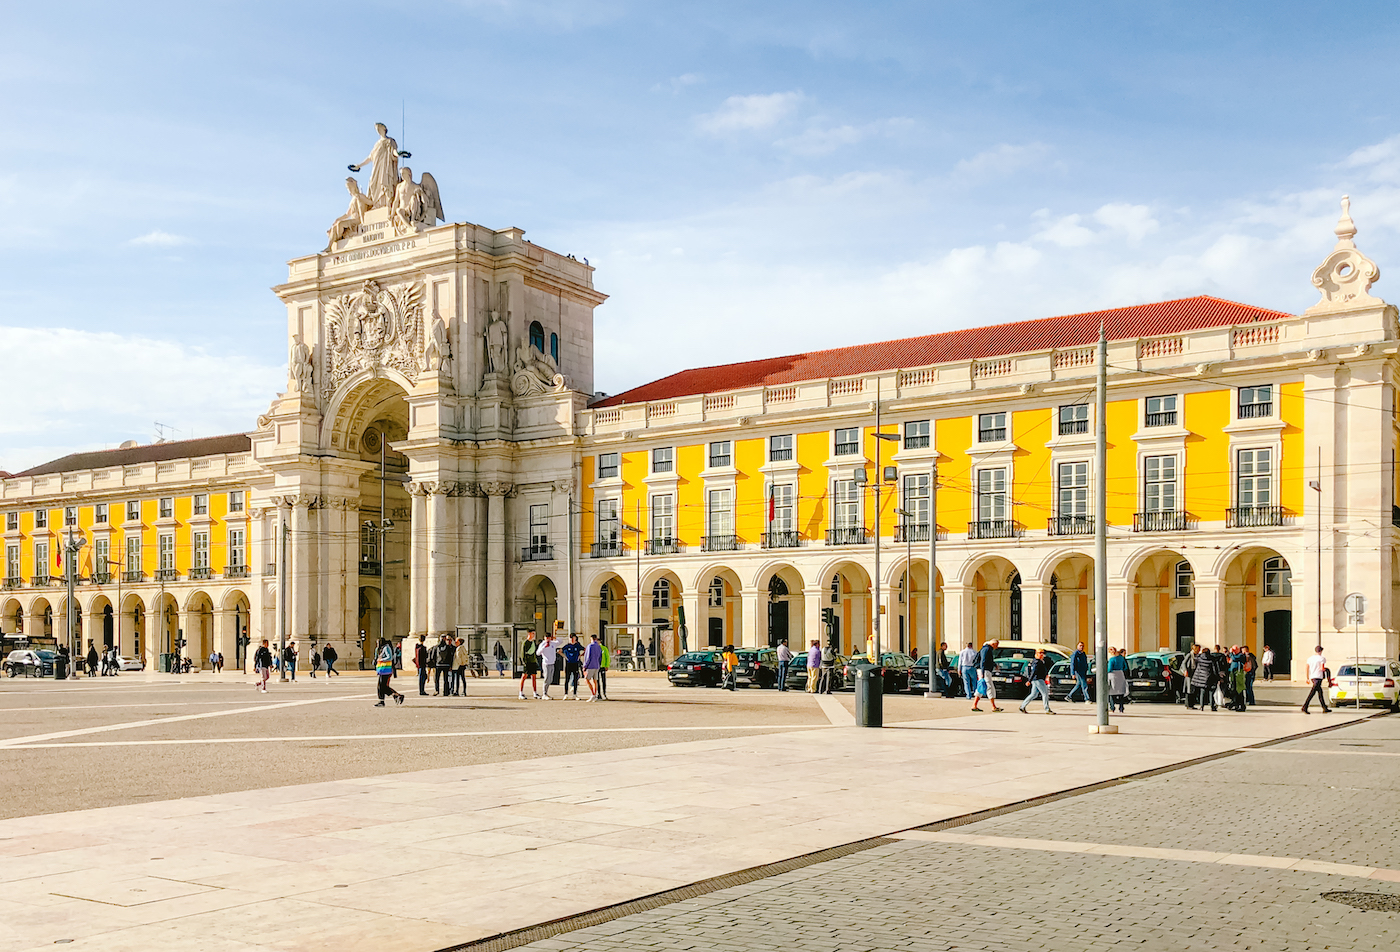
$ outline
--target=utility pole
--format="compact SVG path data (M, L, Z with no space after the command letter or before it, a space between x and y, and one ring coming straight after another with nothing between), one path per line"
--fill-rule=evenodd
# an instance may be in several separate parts
M877 398L875 404L875 422L876 450L874 492L874 553L873 612L873 648L869 660L872 665L879 666L882 656L881 631L881 548L880 544L881 530L881 490L883 479L883 473L881 467L881 446L883 439L881 428L880 397L880 381L877 376Z
M67 526L67 538L64 544L64 563L66 579L68 639L70 646L72 670L76 673L78 660L81 650L81 638L78 628L79 621L75 597L75 582L77 555L85 544L82 537L75 541L71 526Z
M290 527L284 514L280 516L280 524L278 532L279 557L278 580L278 629L279 651L278 658L280 659L287 640L287 602L289 586L288 581L288 555L287 550L290 532ZM281 672L281 681L288 680L284 664L279 661L279 668ZM280 514L286 511L279 509Z
M929 509L929 590L928 619L927 626L929 641L929 684L926 697L935 697L935 687L936 655L938 648L938 639L936 633L936 620L937 616L936 601L937 576L936 559L936 530L937 526L936 513L938 466L936 456L930 467Z
M1117 733L1117 727L1109 725L1107 682L1108 655L1107 604L1107 512L1106 470L1107 430L1106 412L1107 396L1107 343L1104 325L1101 321L1099 343L1096 394L1095 499L1095 554L1094 577L1095 607L1095 648L1097 689L1096 693L1097 723L1090 731L1098 733Z
M576 566L576 550L574 528L574 506L572 488L567 497L567 540L568 544L567 567L567 617L568 629L570 633L576 632L575 615L574 585Z

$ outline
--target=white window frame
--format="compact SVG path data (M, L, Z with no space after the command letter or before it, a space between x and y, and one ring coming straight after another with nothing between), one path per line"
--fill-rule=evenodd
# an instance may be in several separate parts
M595 504L597 523L596 540L601 547L614 549L619 547L621 540L621 524L619 499L615 497L599 498Z
M768 437L768 462L788 462L795 460L795 438L793 434L776 434Z
M227 558L229 567L242 568L247 566L246 537L244 528L230 528L227 532Z
M861 456L861 427L843 427L832 430L832 453L833 457Z
M78 506L66 506L63 511L64 527L76 527L78 524Z
M907 449L923 449L932 447L932 435L931 420L906 421L903 425L903 435L902 448Z
M1143 427L1182 426L1181 411L1181 400L1179 394L1159 394L1144 398L1143 407ZM1169 413L1174 415L1170 422L1151 422L1151 418L1155 415L1159 415ZM1153 401L1159 401L1157 410L1153 410Z
M6 512L6 531L18 531L19 527L19 513L16 511Z
M652 495L649 499L651 539L662 542L670 542L675 540L675 524L674 497L668 493Z
M175 554L175 538L173 533L159 533L157 546L158 552L158 571L173 571L176 565Z
M123 568L124 572L142 573L142 535L139 531L134 533L127 533L124 537L125 554Z
M6 545L6 579L15 579L20 578L21 554L21 546L17 543L11 543Z
M1177 562L1173 569L1174 577L1174 594L1176 598L1194 598L1194 572L1189 562L1182 560Z
M733 441L728 440L709 442L707 449L707 468L712 469L719 469L733 467Z
M94 551L93 570L95 575L104 575L109 573L110 551L110 541L106 538L95 538L94 543Z
M1261 567L1261 590L1264 597L1291 597L1292 593L1291 578L1291 567L1283 557L1276 556L1264 560Z
M193 497L192 510L192 514L197 516L202 515L208 515L208 494L195 494Z
M671 606L671 585L669 580L665 578L659 578L652 587L652 608L658 610L668 610Z
M770 531L777 532L789 532L794 530L796 526L795 507L795 485L791 482L776 482L770 485L770 491L772 495L773 515L770 525Z
M1055 515L1059 518L1081 518L1086 519L1092 517L1092 475L1089 462L1072 460L1059 462L1056 466ZM1073 479L1068 486L1064 483L1067 471ZM1070 508L1065 509L1067 500Z
M706 494L706 521L707 535L711 537L735 536L734 489L726 487L709 489Z
M608 452L599 454L597 460L597 476L598 480L620 478L621 452Z
M1180 488L1180 459L1176 453L1146 455L1142 457L1142 512L1180 512L1181 493ZM1169 497L1170 505L1163 505L1164 496ZM1164 469L1171 471L1164 474Z
M1060 436L1086 434L1090 432L1090 406L1085 400L1076 403L1058 406L1056 416L1056 435Z
M674 447L653 447L650 456L650 472L653 474L670 473L674 472Z
M209 534L207 530L200 530L192 533L192 567L198 569L208 569L210 565L210 546Z
M1235 450L1236 473L1235 478L1235 504L1237 509L1273 507L1275 466L1273 465L1275 452L1273 447L1240 447ZM1260 471L1261 453L1264 470ZM1261 494L1265 500L1259 501ZM1245 454L1249 454L1248 463ZM1246 502L1246 494L1250 501Z
M228 510L230 513L239 512L243 512L245 508L245 495L243 491L230 491L228 494Z
M907 524L913 527L927 527L930 522L930 473L905 473L901 481L901 506L910 516L903 517Z
M864 528L863 509L863 497L862 484L850 479L832 480L831 496L832 500L831 525L834 530L848 530Z
M129 500L125 505L127 522L140 522L141 518L140 511L140 500Z
M548 551L549 544L550 512L550 506L547 502L528 505L527 514L530 550L532 554L539 554Z
M51 577L53 573L49 562L50 550L48 541L35 541L34 546L34 560L35 576L42 577Z
M48 524L48 513L46 509L36 509L34 513L34 526L36 529L43 528L47 528Z
M975 506L976 522L988 522L1003 521L1010 518L1010 507L1008 467L994 466L977 469L975 488L976 495Z
M108 505L105 503L98 503L94 505L94 524L106 524L108 521Z
M1009 421L1010 417L1009 413L1005 411L995 411L986 413L978 413L975 419L976 427L976 443L997 443L1004 442L1010 439ZM999 429L1001 436L983 436L989 433L995 434Z
M1236 418L1240 420L1251 419L1268 419L1276 416L1277 388L1273 383L1237 387L1235 406ZM1268 412L1245 411L1245 406L1267 405ZM1259 399L1266 392L1267 399Z
M173 518L173 497L160 497L158 503L158 518L166 519L167 518Z

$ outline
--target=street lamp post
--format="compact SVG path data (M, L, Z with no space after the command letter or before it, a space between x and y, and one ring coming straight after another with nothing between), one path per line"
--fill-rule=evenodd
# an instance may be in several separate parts
M75 582L77 555L86 544L84 537L80 535L75 541L71 526L67 526L67 538L64 544L64 561L67 595L67 623L71 657L70 662L72 669L70 676L77 670L77 663L81 649L81 637L78 631L78 619L75 602Z

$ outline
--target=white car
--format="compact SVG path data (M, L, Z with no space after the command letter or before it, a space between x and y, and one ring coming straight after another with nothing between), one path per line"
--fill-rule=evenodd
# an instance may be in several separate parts
M145 662L141 659L123 656L119 656L118 671L143 671L145 667Z
M1359 697L1362 704L1374 704L1387 705L1393 710L1400 711L1400 695L1397 691L1397 684L1400 680L1400 663L1379 659L1362 659L1341 664L1329 682L1333 706L1354 705Z

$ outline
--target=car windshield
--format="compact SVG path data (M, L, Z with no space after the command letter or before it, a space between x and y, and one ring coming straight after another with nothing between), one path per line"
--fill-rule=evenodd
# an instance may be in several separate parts
M1071 662L1068 658L1055 663L1050 670L1050 675L1056 677L1072 677L1071 666ZM1095 666L1092 658L1089 665L1091 675Z
M1014 673L1024 673L1034 662L1034 658L1006 658L996 660L996 670Z
M677 659L678 663L685 663L689 664L704 663L714 660L714 655L710 653L692 652L688 652Z
M1161 677L1164 664L1161 658L1146 656L1130 656L1127 660L1130 677L1139 678L1154 678Z
M44 660L53 660L56 656L56 652L51 650L41 650L37 652L40 658Z
M1359 667L1359 676L1364 677L1380 678L1385 677L1383 664L1366 664L1348 664L1340 666L1338 670L1338 677L1355 677Z

